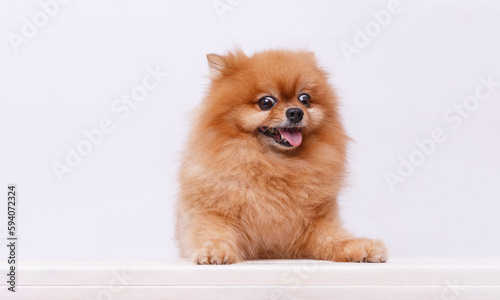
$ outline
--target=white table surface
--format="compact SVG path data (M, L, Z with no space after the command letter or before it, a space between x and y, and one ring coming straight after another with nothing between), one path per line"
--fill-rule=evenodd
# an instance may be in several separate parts
M31 262L21 263L18 267L16 293L8 292L6 280L0 280L0 299L174 299L399 299L500 299L500 257L486 258L391 258L386 264L347 263L307 260L267 260L251 261L230 265L209 266L205 265L196 265L188 261L150 262L59 262L55 263ZM6 279L7 268L2 264L1 273Z

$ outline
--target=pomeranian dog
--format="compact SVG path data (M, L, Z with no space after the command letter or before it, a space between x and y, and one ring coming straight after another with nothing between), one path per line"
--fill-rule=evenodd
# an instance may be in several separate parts
M314 54L304 51L270 50L248 56L238 50L225 55L207 54L211 82L208 91L198 110L188 140L179 174L180 191L177 206L177 219L176 236L181 254L199 264L230 264L244 260L265 259L313 259L343 262L385 262L388 257L383 241L355 237L343 227L339 215L337 197L343 185L345 174L347 136L340 121L336 94L328 82L327 74L320 68Z

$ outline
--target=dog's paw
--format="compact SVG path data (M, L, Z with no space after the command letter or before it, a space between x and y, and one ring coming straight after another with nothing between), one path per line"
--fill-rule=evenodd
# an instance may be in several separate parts
M388 258L388 252L383 242L379 240L361 238L346 241L343 247L342 251L345 256L345 261L354 262L366 262L373 263L386 262Z
M194 260L198 265L213 264L219 265L224 264L230 264L238 262L239 260L232 249L228 245L224 243L220 243L207 242L201 247L195 255Z

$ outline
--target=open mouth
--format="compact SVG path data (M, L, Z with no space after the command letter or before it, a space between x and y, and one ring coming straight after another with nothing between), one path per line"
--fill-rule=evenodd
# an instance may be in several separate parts
M262 126L258 128L261 133L269 137L271 137L280 145L286 147L295 147L299 146L302 142L302 128L298 127L279 128L275 128Z

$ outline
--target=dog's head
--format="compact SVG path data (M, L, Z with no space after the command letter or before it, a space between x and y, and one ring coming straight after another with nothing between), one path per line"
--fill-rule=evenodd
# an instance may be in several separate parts
M337 122L335 94L327 81L326 73L320 69L313 53L302 51L284 51L273 50L258 53L250 57L239 51L223 56L211 53L207 55L212 83L206 102L207 106L201 116L206 119L207 123L224 128L226 133L232 136L249 135L255 136L263 145L269 146L278 151L287 151L291 149L297 149L307 141L311 136L333 130L333 122Z

